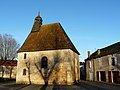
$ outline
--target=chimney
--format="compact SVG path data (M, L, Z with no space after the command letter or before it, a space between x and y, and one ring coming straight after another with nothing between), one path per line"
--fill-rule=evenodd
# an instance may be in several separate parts
M88 51L88 58L90 58L90 51Z
M100 53L100 49L97 50L97 55L100 55L101 51Z

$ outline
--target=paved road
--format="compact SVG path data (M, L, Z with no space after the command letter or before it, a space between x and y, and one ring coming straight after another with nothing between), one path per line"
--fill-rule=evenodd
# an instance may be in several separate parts
M113 84L103 83L95 82L81 81L79 84L75 85L68 86L66 85L62 86L54 85L48 86L42 85L44 86L40 85L19 85L13 84L9 85L5 84L7 85L3 84L5 85L0 85L0 90L120 90L120 84Z
M75 85L69 86L64 86L66 85L62 86L55 85L57 86L52 85L48 86L42 85L44 86L40 85L17 85L14 84L10 85L0 85L0 90L88 90L81 87Z
M120 90L120 84L115 84L102 82L95 82L85 81L81 81L78 86L80 86L84 88L84 89L91 90Z
M35 85L37 86L33 85L30 85L30 86L20 89L21 90L31 90L29 89L34 90L88 90L81 87L75 85L71 86L43 86Z

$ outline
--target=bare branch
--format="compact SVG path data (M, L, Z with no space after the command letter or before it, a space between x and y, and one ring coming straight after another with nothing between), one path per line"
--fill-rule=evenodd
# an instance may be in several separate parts
M3 60L15 60L13 59L17 58L17 51L20 45L15 39L14 37L13 39L13 36L9 34L5 34L1 35L0 33L0 59Z

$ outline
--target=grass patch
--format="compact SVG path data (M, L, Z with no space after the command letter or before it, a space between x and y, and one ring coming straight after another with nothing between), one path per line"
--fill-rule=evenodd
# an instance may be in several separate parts
M0 78L0 84L16 84L16 79L12 79L4 78Z

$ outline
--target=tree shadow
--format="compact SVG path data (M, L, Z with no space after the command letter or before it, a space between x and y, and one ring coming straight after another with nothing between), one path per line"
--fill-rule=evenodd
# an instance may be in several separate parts
M41 90L46 90L46 89L48 85L47 84L43 85L40 89Z
M43 89L44 88L48 85L49 78L55 67L59 62L59 59L60 57L58 53L56 53L53 59L54 63L51 67L52 68L43 68L44 70L44 72L42 72L42 69L39 65L38 66L36 62L35 65L38 70L44 81L45 85L43 85ZM41 88L41 90L42 90L42 89Z
M53 90L60 90L58 85L54 85L52 89Z
M29 83L31 86L31 80L30 73L31 75L30 70L30 61L29 61L25 62L25 63L28 70L28 77Z
M53 83L53 87L52 90L60 90L59 86L54 79Z

